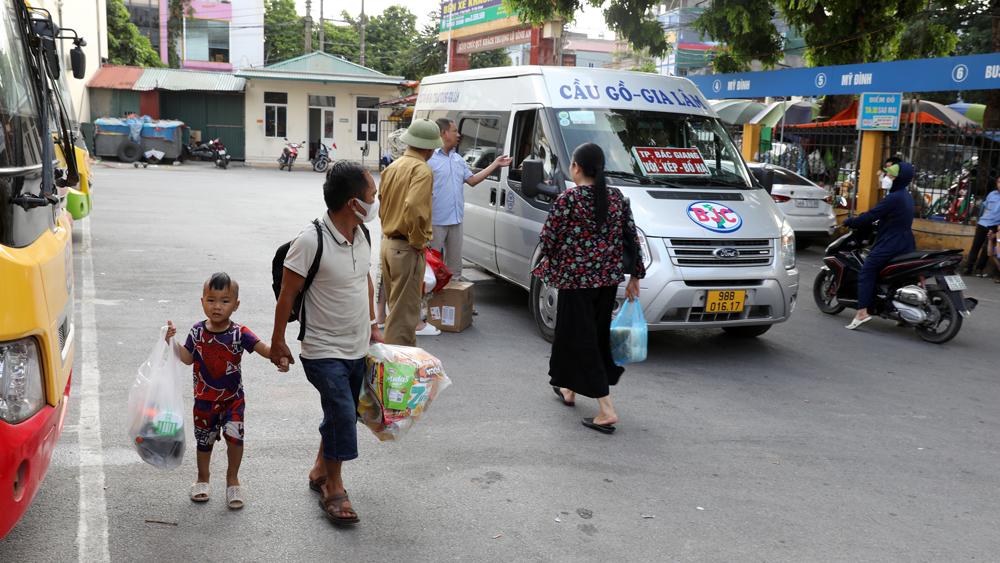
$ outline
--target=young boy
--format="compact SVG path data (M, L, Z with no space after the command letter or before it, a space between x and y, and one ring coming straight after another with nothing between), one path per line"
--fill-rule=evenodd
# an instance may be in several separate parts
M194 427L197 446L197 481L191 486L190 497L193 502L205 502L209 500L209 470L213 444L224 436L227 443L228 462L226 500L230 509L239 509L245 506L238 475L243 453L244 422L244 394L241 371L241 357L244 352L255 352L268 359L271 348L246 327L232 321L231 316L239 307L239 285L225 273L215 273L204 283L201 301L207 318L193 326L183 346L174 345L182 361L188 365L194 364L193 374L194 392ZM176 333L174 325L168 320L167 341L171 340Z

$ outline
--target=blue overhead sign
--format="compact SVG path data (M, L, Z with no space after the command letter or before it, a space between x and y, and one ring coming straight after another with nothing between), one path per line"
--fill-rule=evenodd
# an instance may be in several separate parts
M821 67L791 69L775 71L689 76L708 99L745 98L776 96L819 96L833 94L859 94L876 90L892 92L923 92L1000 89L1000 52L982 55Z
M899 127L902 102L902 93L877 93L867 92L861 94L859 105L859 117L857 124L857 130L880 131L898 131Z

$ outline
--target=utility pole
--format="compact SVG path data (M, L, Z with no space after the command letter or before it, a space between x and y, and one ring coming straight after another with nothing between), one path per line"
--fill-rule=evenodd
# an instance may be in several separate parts
M365 13L364 0L362 0L361 3L360 26L360 65L365 67L365 51L366 47L365 42L365 37L366 17Z
M320 4L319 27L319 49L321 52L325 52L324 44L325 38L324 10L324 0L319 0Z
M304 53L308 54L308 53L312 52L312 28L311 5L311 0L306 0L306 7L305 26L304 49Z

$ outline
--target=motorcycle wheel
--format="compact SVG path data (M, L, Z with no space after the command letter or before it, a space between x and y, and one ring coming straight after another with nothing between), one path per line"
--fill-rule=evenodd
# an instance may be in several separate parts
M827 269L821 271L816 275L813 286L813 297L818 309L825 314L834 315L838 314L846 308L844 305L840 304L835 295L831 296L829 294L830 285L834 283L835 275L833 271Z
M326 171L329 165L329 161L326 159L319 159L314 162L313 167L314 171L317 172L322 173Z
M915 327L918 336L925 341L937 344L942 344L954 338L961 329L963 319L946 291L937 290L929 292L929 297L933 306L937 308L941 318L935 326L919 326Z

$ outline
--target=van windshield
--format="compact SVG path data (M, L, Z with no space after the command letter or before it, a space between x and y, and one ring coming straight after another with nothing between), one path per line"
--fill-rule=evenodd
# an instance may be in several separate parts
M552 121L559 128L567 153L571 155L576 147L587 142L598 144L605 151L606 169L610 175L644 184L656 183L667 186L694 185L751 189L753 184L732 141L716 118L673 113L616 109L552 109Z

